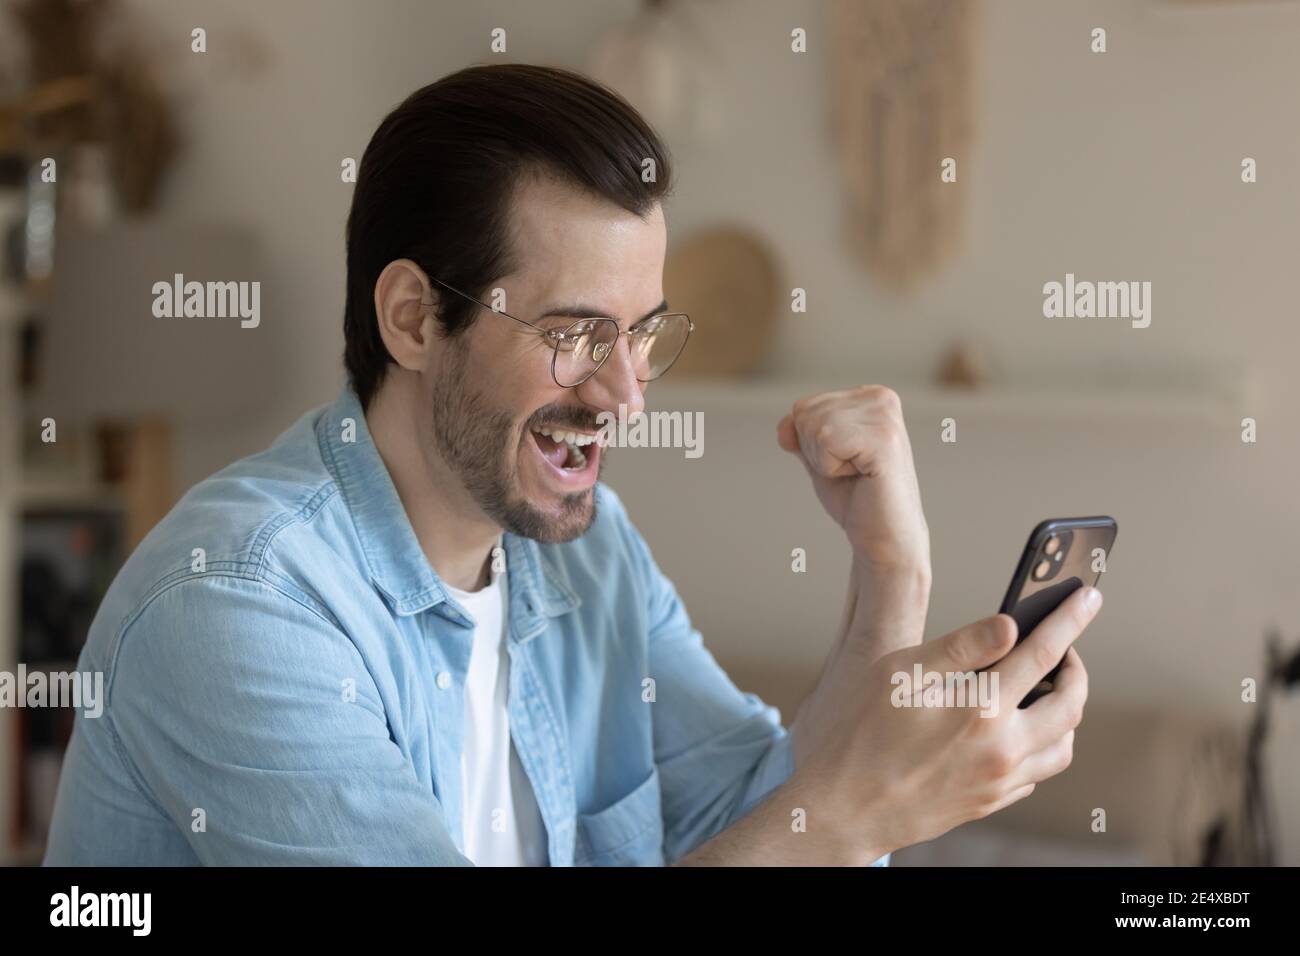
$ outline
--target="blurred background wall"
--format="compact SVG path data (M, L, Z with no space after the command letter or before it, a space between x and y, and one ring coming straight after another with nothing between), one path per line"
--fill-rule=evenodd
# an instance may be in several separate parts
M764 250L758 260L778 293L757 322L771 327L760 359L746 375L720 380L673 376L651 391L652 406L705 412L705 456L691 461L669 451L628 451L612 456L608 474L715 652L740 683L792 712L829 646L842 603L847 550L815 502L800 468L775 448L775 423L794 397L828 387L882 381L902 393L932 532L935 573L931 636L995 610L1025 535L1041 517L1109 512L1121 524L1101 618L1083 640L1093 696L1072 769L999 817L912 853L917 862L1163 862L1192 859L1199 826L1236 794L1236 770L1207 741L1241 732L1256 712L1241 700L1241 679L1262 676L1266 629L1300 634L1300 597L1291 547L1300 523L1294 488L1300 451L1292 414L1298 403L1295 259L1300 227L1300 132L1294 121L1300 5L1292 0L1118 0L1061 4L998 0L970 4L969 67L952 75L970 98L959 152L937 142L932 161L956 155L961 214L937 230L953 252L904 290L874 276L846 237L846 179L836 141L835 102L845 77L832 52L842 4L705 0L644 6L631 0L455 3L232 0L220 5L140 0L124 5L159 61L182 144L151 215L169 220L237 222L259 246L265 352L277 358L254 413L189 401L171 420L170 481L178 492L235 458L261 448L308 408L330 400L342 383L343 229L351 193L339 163L360 155L382 115L414 89L460 67L497 58L593 69L613 30L687 38L692 97L709 104L703 119L662 124L677 163L675 196L668 207L670 250L717 227L736 227ZM1043 319L1043 285L1065 277L1152 282L1152 322ZM1300 863L1300 701L1279 707L1269 751L1281 857ZM191 370L179 363L158 380L159 399L185 393ZM958 371L945 377L979 387L949 388L937 370L956 349ZM190 30L207 29L208 53L190 53ZM1109 832L1092 833L1090 812L1108 807ZM1242 444L1241 419L1257 419L1259 442ZM1257 159L1258 183L1241 182L1242 158ZM790 572L794 547L807 549L808 573ZM245 372L237 362L217 371L237 389ZM1090 51L1092 28L1107 29L1107 52ZM491 30L507 30L507 53L491 53ZM955 418L958 442L940 442L940 422ZM790 311L791 289L806 289L807 312ZM806 30L807 53L791 52L793 29ZM12 34L0 55L20 59Z

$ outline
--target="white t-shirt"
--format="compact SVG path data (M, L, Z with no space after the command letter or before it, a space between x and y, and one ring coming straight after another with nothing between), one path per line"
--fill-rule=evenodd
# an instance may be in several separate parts
M508 618L508 584L505 571L492 573L492 583L472 594L443 584L476 622L465 690L464 747L462 754L462 790L464 853L479 866L545 866L548 860L546 832L537 802L510 736L508 708L509 658L506 646L506 626Z

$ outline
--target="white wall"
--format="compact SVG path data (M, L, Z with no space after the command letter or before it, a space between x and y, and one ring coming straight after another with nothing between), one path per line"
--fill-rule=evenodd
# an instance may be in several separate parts
M956 334L977 334L1005 379L1021 381L1051 366L1073 381L1189 378L1204 370L1248 369L1267 391L1294 400L1293 350L1299 343L1290 284L1300 201L1289 174L1300 162L1300 131L1289 121L1298 77L1289 38L1300 28L1300 5L1284 2L1214 4L1151 0L1066 4L986 0L978 22L977 133L972 155L962 158L960 187L971 197L964 252L912 298L880 293L838 242L841 200L826 131L829 38L825 4L707 0L691 8L725 86L726 135L719 144L673 143L680 175L669 218L676 236L724 218L752 224L777 247L789 280L809 290L812 314L784 325L774 371L795 378L914 380L928 375L944 342ZM188 448L180 473L191 480L235 450L254 446L305 407L329 399L340 382L343 233L350 188L337 177L342 156L359 156L381 115L411 90L457 67L487 59L487 30L496 25L509 30L510 58L581 66L599 30L637 8L635 3L464 4L311 2L139 2L180 92L188 146L165 191L166 206L177 215L232 217L256 225L266 236L268 283L280 311L266 320L286 329L298 357L284 369L283 401L260 422L205 428L201 448ZM1154 283L1153 327L1141 331L1106 322L1048 323L1041 318L1041 284L1068 271L1084 276L1147 279ZM244 69L238 50L246 33L265 51L270 65L258 73ZM1110 53L1087 53L1087 29L1099 23L1109 29ZM810 30L810 53L790 55L786 38L792 24ZM1243 154L1259 159L1261 182L1244 187L1236 174ZM188 30L207 26L210 53L188 53Z
M954 334L979 333L1010 377L1028 375L1044 361L1062 362L1079 377L1152 371L1176 378L1175 364L1251 363L1290 381L1291 362L1283 347L1300 344L1292 315L1291 267L1300 214L1292 173L1300 162L1300 133L1290 121L1299 76L1291 40L1300 29L1300 7L1292 3L1188 3L1166 0L1069 3L986 0L977 28L976 138L972 155L960 157L959 185L971 198L964 253L914 297L896 298L879 292L838 240L842 202L837 169L827 138L827 5L719 2L697 8L716 12L712 34L736 104L725 141L709 148L677 147L683 172L672 222L681 230L725 217L755 225L780 249L793 285L808 287L818 335L806 335L810 322L787 323L782 373L886 379L923 377L932 370L940 344ZM1069 271L1078 275L1151 280L1156 311L1152 327L1139 332L1116 324L1048 324L1041 319L1042 284ZM811 37L807 58L787 54L781 38L792 25L806 25ZM1260 161L1260 183L1240 184L1238 163L1247 154ZM1089 29L1108 27L1109 53L1088 53Z

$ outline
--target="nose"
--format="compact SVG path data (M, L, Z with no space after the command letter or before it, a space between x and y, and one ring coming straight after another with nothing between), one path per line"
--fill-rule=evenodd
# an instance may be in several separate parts
M617 416L621 405L627 405L627 415L640 414L644 409L644 384L637 380L631 354L631 343L627 335L620 335L609 356L597 371L576 389L581 400L586 404Z

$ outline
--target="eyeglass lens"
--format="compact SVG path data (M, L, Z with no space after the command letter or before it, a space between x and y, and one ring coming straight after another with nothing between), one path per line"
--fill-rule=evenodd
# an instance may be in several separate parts
M556 381L563 387L572 387L590 377L618 345L619 328L613 319L587 319L575 323L566 329L556 348L554 370ZM665 373L681 353L690 330L689 318L681 313L654 317L641 324L630 337L631 362L638 381L649 382Z

